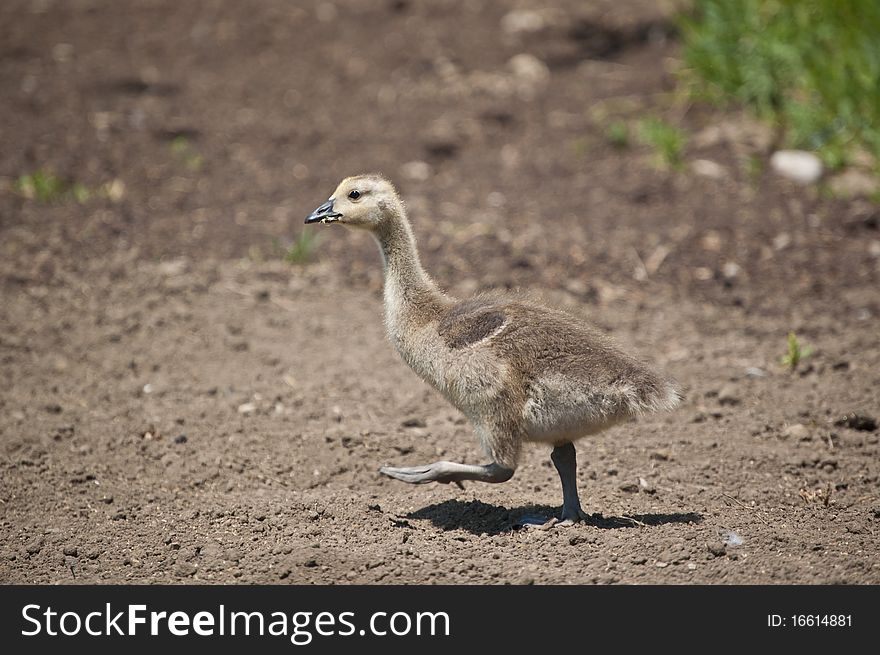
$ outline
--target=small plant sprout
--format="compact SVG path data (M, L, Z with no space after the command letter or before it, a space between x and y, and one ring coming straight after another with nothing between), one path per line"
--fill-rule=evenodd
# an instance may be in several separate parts
M179 156L183 156L190 148L188 139L183 136L177 136L170 142L169 148L174 155Z
M43 169L30 174L20 176L16 182L15 187L17 192L26 199L48 204L72 199L81 204L85 204L95 196L94 192L81 182L68 182L48 170Z
M77 182L71 186L70 191L72 195L78 203L83 204L87 203L92 198L92 193L88 187L81 183Z
M681 130L657 118L642 120L639 126L639 134L641 141L654 149L660 165L666 168L679 169L683 168L683 153L687 140L686 134Z
M319 241L319 237L315 232L308 230L303 230L284 254L284 260L291 264L305 264L312 260L317 245Z
M614 121L607 128L606 136L609 143L616 148L621 149L626 148L629 144L629 132L627 124L623 121Z
M787 341L788 348L787 353L781 360L782 364L791 370L795 370L801 361L807 358L813 353L813 349L809 346L801 345L794 332L790 332Z
M60 200L68 188L63 180L50 171L40 170L33 173L20 176L16 183L16 189L22 196L30 200L36 200L43 203L51 203Z
M197 172L201 170L204 164L204 158L192 148L188 139L183 136L178 136L171 141L169 148L173 155L183 162L187 169L193 172Z

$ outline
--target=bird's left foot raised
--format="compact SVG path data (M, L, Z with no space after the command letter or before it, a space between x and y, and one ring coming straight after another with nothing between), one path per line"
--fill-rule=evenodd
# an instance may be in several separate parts
M514 473L513 469L505 467L495 463L484 465L471 465L445 461L439 461L431 464L409 467L381 467L379 472L390 477L412 484L422 484L430 482L448 483L452 482L461 486L461 481L470 480L493 483L499 483L510 479Z
M438 482L445 483L452 482L444 472L442 465L445 462L435 462L437 463L418 466L406 467L383 467L379 469L379 472L390 477L412 484L422 484L432 482Z

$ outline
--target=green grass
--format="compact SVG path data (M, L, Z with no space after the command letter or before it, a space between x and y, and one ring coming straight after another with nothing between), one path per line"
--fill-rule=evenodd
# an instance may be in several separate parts
M683 155L687 140L687 135L680 129L658 118L651 118L640 121L639 126L639 137L642 142L652 147L661 166L674 169L681 169L683 165Z
M51 203L60 201L68 190L67 184L60 178L50 171L44 170L39 170L33 173L20 176L16 183L16 191L26 198L44 203Z
M100 193L96 193L81 182L70 183L59 177L49 170L42 169L32 173L23 175L19 177L15 184L16 191L25 198L46 204L62 202L72 199L80 204L84 204Z
M298 237L284 253L283 258L287 263L300 265L308 263L313 260L320 237L314 229L305 229L300 232Z
M92 198L93 192L85 185L76 181L70 188L70 193L75 200L80 204L84 204Z
M626 122L617 120L608 125L606 132L606 137L609 143L616 148L621 149L626 148L629 144L629 130Z
M692 94L723 104L736 103L750 108L758 115L775 123L787 146L816 151L832 169L846 164L855 152L863 150L880 159L880 2L869 0L694 0L692 13L679 19L684 46L685 78Z
M788 334L787 347L787 353L781 359L781 364L791 370L795 370L799 363L811 355L813 351L811 347L801 344L793 331Z
M178 158L191 172L198 172L204 167L204 160L203 156L196 152L186 137L182 136L178 136L170 142L169 148L174 156Z

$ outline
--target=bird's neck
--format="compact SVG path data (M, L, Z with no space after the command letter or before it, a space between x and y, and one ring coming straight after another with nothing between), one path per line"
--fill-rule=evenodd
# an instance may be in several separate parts
M421 311L429 315L442 306L446 298L421 265L413 232L402 208L393 208L380 227L374 234L379 246L383 261L385 281L385 303L387 312L397 312L409 310Z

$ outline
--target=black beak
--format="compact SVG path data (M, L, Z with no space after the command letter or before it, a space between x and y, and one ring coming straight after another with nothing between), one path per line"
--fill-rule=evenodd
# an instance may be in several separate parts
M334 203L334 199L331 199L317 208L309 215L305 218L305 224L309 224L318 222L327 223L338 221L342 214L333 210Z

